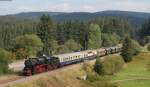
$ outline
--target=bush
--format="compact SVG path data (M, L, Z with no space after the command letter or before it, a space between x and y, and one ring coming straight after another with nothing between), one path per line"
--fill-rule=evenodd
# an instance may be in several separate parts
M93 73L89 73L88 75L87 73L87 76L86 80L90 82L101 81L105 80L105 77L103 77L97 74Z
M133 40L132 39L133 51L133 55L138 55L140 53L141 49L141 47L137 41Z
M115 57L117 56L113 57L106 57L103 62L103 73L108 75L112 75L122 69L122 68L124 64L124 62L122 58L120 57Z
M147 47L147 50L150 51L150 43Z
M146 36L145 38L144 36L145 42L146 43L150 43L150 36Z
M102 75L103 73L103 65L100 58L98 58L97 57L96 62L94 66L94 69L97 74Z
M3 74L8 73L8 64L9 52L5 51L5 50L0 48L0 74Z
M88 62L89 61L84 61L83 64L82 69L87 73L91 73L93 70L93 65Z
M121 69L122 69L122 68L124 64L124 60L120 57L122 56L108 56L110 57L105 57L105 59L103 60L97 59L95 63L94 68L95 72L100 75L112 75L117 72Z

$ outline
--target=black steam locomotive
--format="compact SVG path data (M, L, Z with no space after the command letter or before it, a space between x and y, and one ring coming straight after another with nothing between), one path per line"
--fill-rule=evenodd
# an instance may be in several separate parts
M25 75L29 76L34 74L37 73L45 72L51 70L58 68L60 66L59 61L59 59L55 57L41 56L43 57L35 58L30 58L27 60L26 60L24 64L25 64L24 70L23 71L24 75Z

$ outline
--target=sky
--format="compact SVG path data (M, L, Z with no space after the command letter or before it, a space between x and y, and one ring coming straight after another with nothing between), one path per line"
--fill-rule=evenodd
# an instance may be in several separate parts
M149 12L150 14L150 0L0 0L0 15L13 14L19 13L22 12L32 12L41 11L58 12L95 12L107 10L115 10L130 11L145 12Z

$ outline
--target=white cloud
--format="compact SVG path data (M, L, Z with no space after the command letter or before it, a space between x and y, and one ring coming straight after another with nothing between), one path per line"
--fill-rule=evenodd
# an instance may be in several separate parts
M132 11L146 12L150 12L150 7L149 3L144 2L140 1L130 0L104 0L106 1L102 0L97 1L96 3L92 3L91 2L90 7L95 8L94 10L88 10L91 11L96 11L111 10L117 10Z
M122 10L136 11L146 11L146 12L150 11L150 7L149 3L145 3L141 2L129 1L130 0L126 1L122 1L118 2L114 5L116 5L116 7L120 7L120 10L124 9Z
M63 12L64 10L64 12L69 11L71 7L70 4L65 2L65 3L58 4L56 5L52 5L49 9L53 11L59 11Z
M107 10L118 10L135 11L146 12L150 12L150 4L149 6L150 1L146 0L54 0L56 1L51 0L47 0L43 1L39 0L23 1L19 0L14 0L13 2L5 3L7 2L0 3L0 15L3 14L9 14L21 12L36 11L45 11L62 12L81 12L79 11L88 12L93 12Z
M88 5L83 5L82 9L81 7L82 11L89 12L95 12L97 10L94 6Z

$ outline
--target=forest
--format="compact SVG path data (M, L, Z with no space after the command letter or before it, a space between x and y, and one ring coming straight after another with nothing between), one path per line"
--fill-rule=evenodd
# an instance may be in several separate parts
M0 24L0 40L1 38L0 45L0 56L5 60L16 60L25 59L27 58L39 56L44 54L48 55L61 54L65 53L74 52L90 49L96 49L102 47L107 47L114 46L120 43L122 43L125 37L130 37L134 43L138 44L143 45L150 42L150 20L145 20L145 22L137 27L133 26L128 20L120 17L110 16L98 17L87 21L73 20L62 21L58 22L54 21L53 20L49 15L45 15L43 14L39 20L24 19L20 19L13 17L9 16L1 17ZM7 63L5 63L1 62L2 65Z

